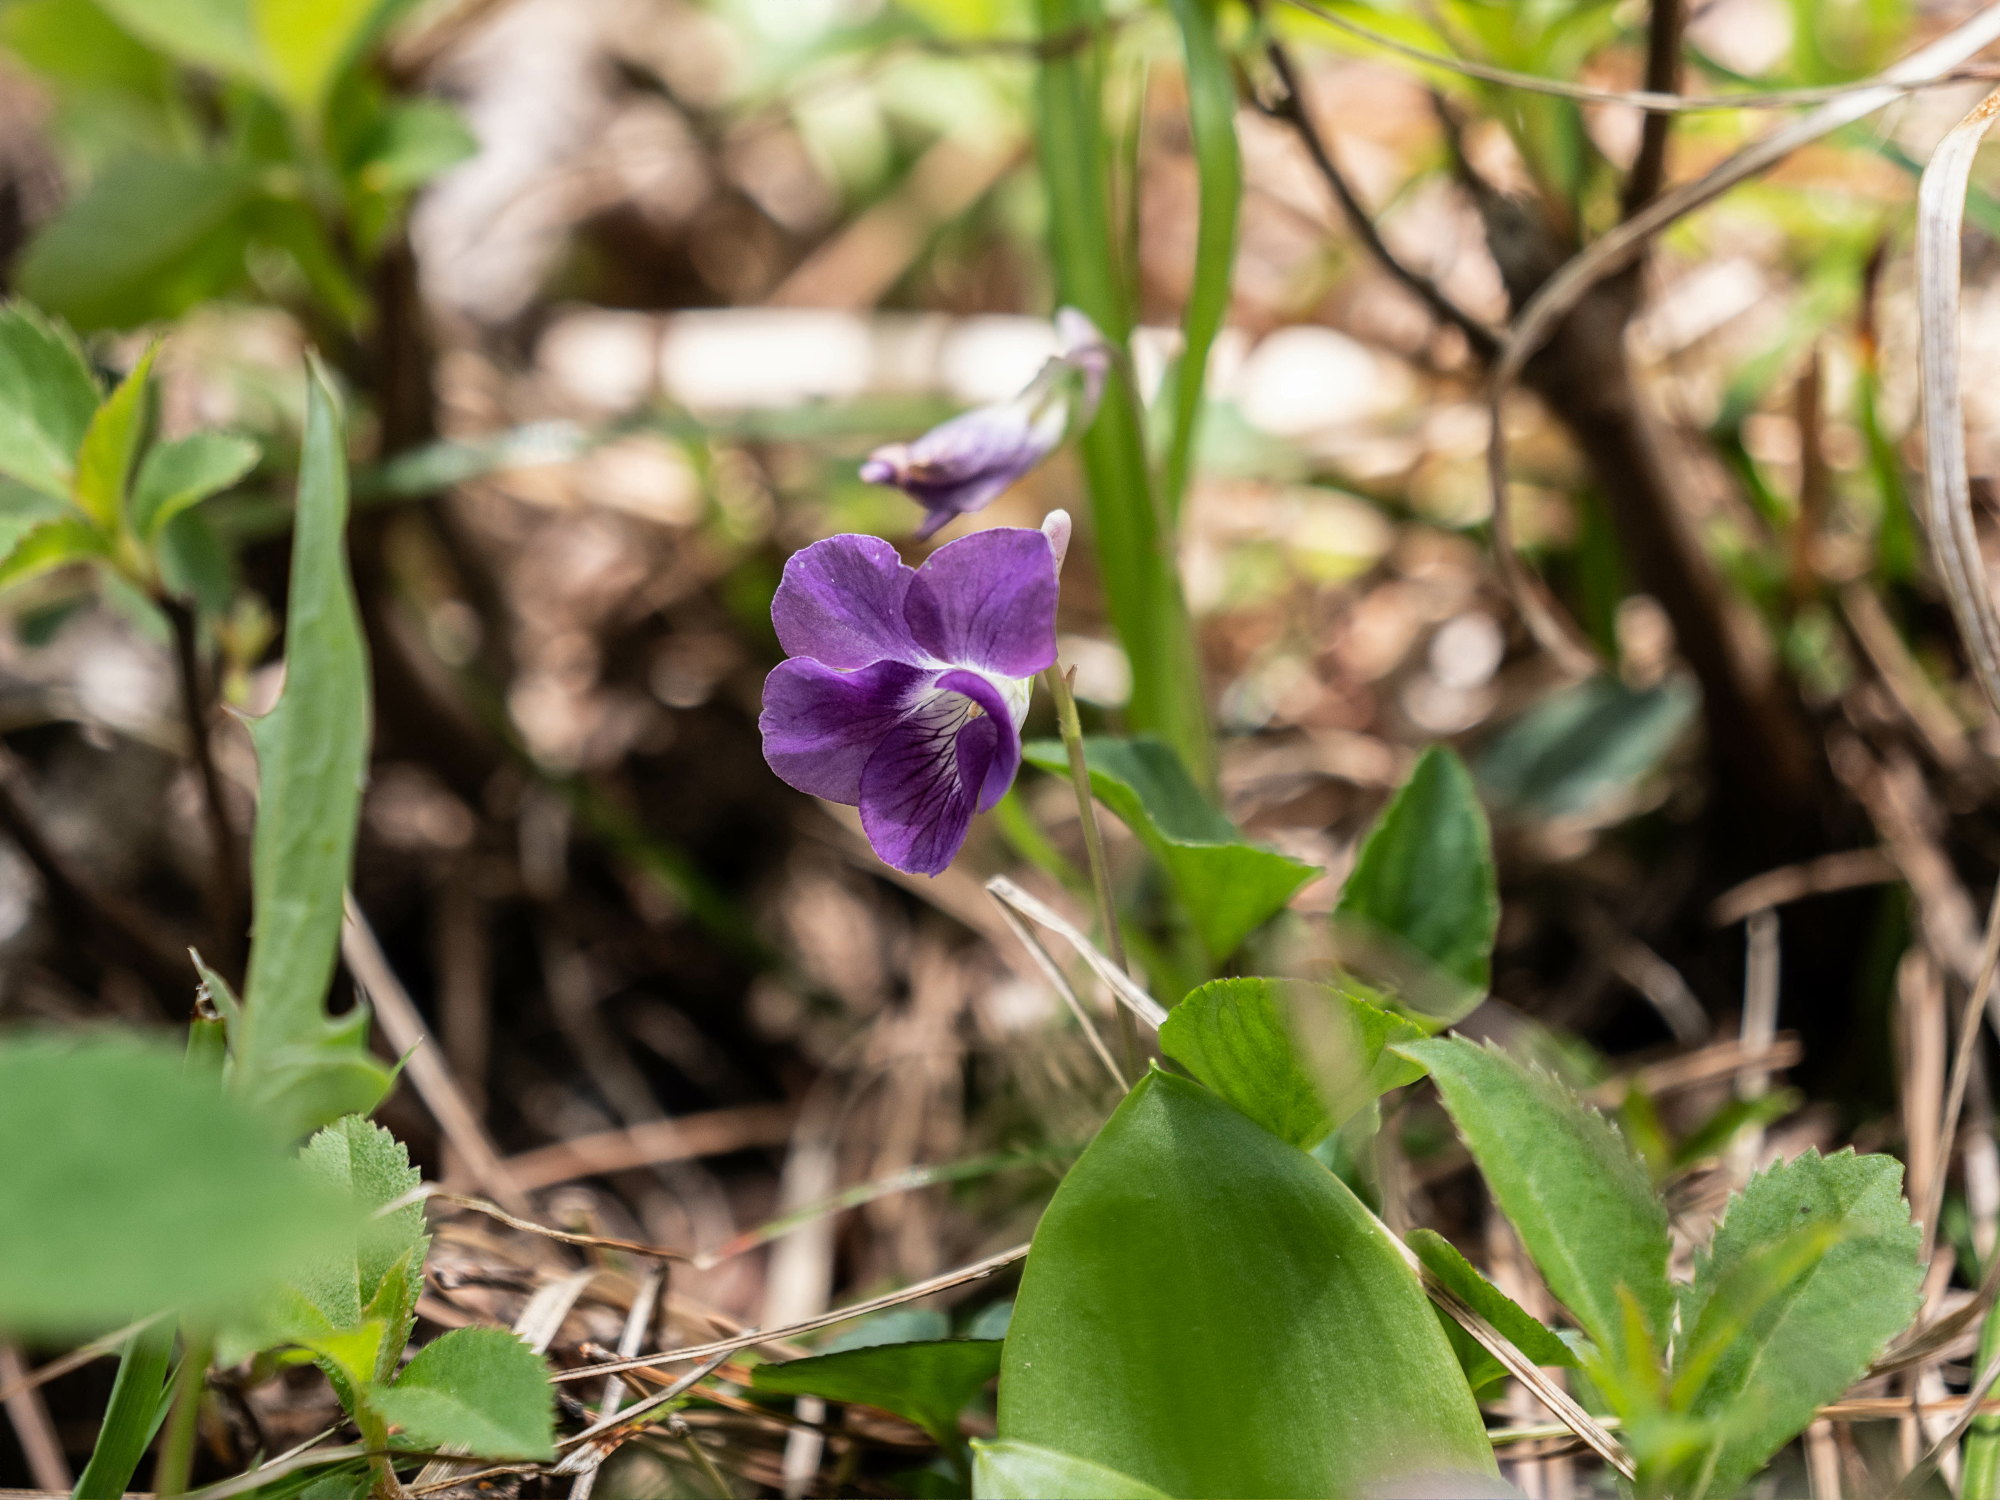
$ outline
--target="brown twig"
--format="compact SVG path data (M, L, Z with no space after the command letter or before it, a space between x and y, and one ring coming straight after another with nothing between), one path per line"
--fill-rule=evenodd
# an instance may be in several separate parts
M795 1337L985 1278L1027 1257L1030 1246L1023 1243L974 1263L881 1296L846 1306L767 1333L752 1331L724 1340L632 1359L599 1362L556 1373L552 1378L560 1383L641 1368L697 1360Z
M1482 361L1491 360L1500 346L1499 334L1448 296L1434 281L1408 265L1389 247L1367 209L1332 156L1331 149L1317 125L1291 57L1281 41L1267 30L1265 53L1282 92L1268 99L1252 91L1252 101L1262 113L1291 127L1338 204L1351 229L1382 268L1421 300L1439 320L1459 330ZM1252 12L1262 18L1262 0L1251 0Z
M1665 96L1679 96L1680 52L1686 12L1682 0L1651 0L1644 84L1646 91ZM1667 148L1675 115L1665 110L1647 113L1642 123L1640 145L1625 181L1622 197L1623 216L1629 218L1658 196L1665 181Z
M209 724L212 703L201 662L198 619L193 608L184 601L168 597L159 602L172 630L179 703L190 756L199 776L210 845L207 879L211 941L216 945L206 960L233 983L240 978L247 902L239 842L229 816L224 781L214 757Z

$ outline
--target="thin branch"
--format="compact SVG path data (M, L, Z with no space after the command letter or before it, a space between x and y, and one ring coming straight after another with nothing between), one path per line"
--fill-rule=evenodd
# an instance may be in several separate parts
M1252 91L1253 104L1265 115L1292 127L1339 205L1352 230L1384 270L1419 298L1439 320L1460 330L1482 361L1490 361L1500 348L1500 334L1450 298L1434 281L1403 262L1385 242L1371 215L1331 155L1330 149L1316 124L1290 55L1274 34L1268 36L1265 51L1283 93L1271 100ZM1250 0L1254 14L1262 15L1262 0Z
M233 980L240 978L246 904L238 840L230 821L222 776L214 757L209 730L211 697L204 689L197 616L184 601L168 598L160 602L172 630L181 713L191 756L200 779L211 848L207 884L216 967Z
M1572 100L1579 103L1625 106L1660 115L1741 110L1777 110L1835 103L1874 89L1889 89L1900 95L1970 80L1993 78L1991 67L1947 65L1945 71L1905 76L1893 68L1876 77L1837 85L1725 95L1686 96L1653 87L1643 90L1602 89L1502 68L1424 49L1374 30L1311 0L1278 0L1360 41L1420 64L1500 86Z
M1965 22L1892 66L1869 86L1841 96L1742 148L1702 177L1659 196L1568 261L1535 292L1512 323L1489 380L1487 472L1495 553L1503 584L1538 643L1572 671L1594 671L1595 655L1580 645L1580 634L1557 614L1516 549L1506 506L1507 453L1503 414L1506 399L1528 362L1598 283L1626 268L1655 235L1733 188L1768 171L1796 151L1904 97L1908 90L1935 82L2000 37L2000 4L1989 4Z
M699 1360L745 1348L774 1343L915 1300L948 1289L985 1278L1025 1258L1030 1247L1026 1242L967 1266L893 1292L764 1333L753 1331L728 1339L647 1356L592 1363L552 1375L558 1383L592 1378L628 1370Z
M1651 0L1644 84L1648 92L1679 96L1680 56L1685 19L1684 0ZM1622 200L1623 217L1629 218L1657 196L1665 183L1667 146L1675 115L1669 111L1649 112L1642 123L1640 145L1626 180Z

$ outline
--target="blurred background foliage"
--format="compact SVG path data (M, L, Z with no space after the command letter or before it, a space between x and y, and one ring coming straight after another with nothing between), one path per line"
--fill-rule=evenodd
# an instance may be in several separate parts
M788 792L762 765L754 732L776 572L794 548L841 529L907 537L914 508L854 476L869 447L1022 387L1052 346L1046 316L1065 297L1131 341L1130 380L1083 449L1041 469L976 522L1031 525L1057 504L1093 519L1066 572L1062 642L1090 728L1159 730L1237 829L1322 871L1242 953L1214 952L1174 914L1170 830L1110 829L1137 961L1163 996L1221 972L1323 970L1332 908L1360 836L1428 741L1463 748L1496 821L1503 904L1490 998L1467 1022L1604 1091L1695 1223L1718 1207L1727 1151L1903 1142L1910 1082L1977 961L1977 906L2000 861L1991 725L1970 685L1910 512L1917 396L1909 247L1916 172L1978 84L1922 92L1812 145L1666 234L1641 269L1603 284L1534 364L1508 413L1515 534L1606 669L1576 681L1521 626L1492 560L1483 387L1495 332L1571 253L1769 127L1762 110L1642 116L1398 57L1327 17L1439 56L1600 89L1788 90L1866 79L1967 9L1899 0L1722 0L1688 9L1578 0L1223 5L1023 0L3 0L0 29L0 277L77 328L100 369L128 371L155 337L160 432L229 428L257 446L241 481L166 524L148 568L41 567L5 595L0 667L0 1018L182 1020L189 941L233 962L199 782L211 759L233 828L248 827L248 739L207 700L260 711L272 701L308 344L346 387L356 468L352 559L377 698L354 890L490 1133L556 1214L657 1241L710 1245L847 1188L868 1201L754 1256L679 1277L675 1294L750 1322L786 1321L1013 1243L1110 1100L1088 1052L978 886L1001 870L1084 912L1077 816L1059 776L1031 770L948 874L912 882L875 863L853 824ZM1434 1109L1401 1117L1379 1192L1416 1220L1501 1244ZM2000 214L1982 166L1969 213L1966 374L1974 474L1996 470ZM1744 1032L1744 924L1780 906L1777 1024L1800 1033L1799 1092L1750 1089L1714 1059ZM539 1263L446 1236L428 1311L513 1309ZM1970 1265L1990 1253L1999 1201L1989 1128L1953 1186L1946 1222ZM324 1425L327 1409L281 1387L244 1393L242 1419L281 1446ZM785 1437L719 1413L743 1485L780 1485ZM466 1166L406 1088L381 1115L448 1182ZM74 1458L106 1377L85 1369L48 1391ZM908 1434L849 1418L870 1476ZM1665 66L1647 55L1654 11L1684 22ZM1203 382L1180 371L1184 332L1213 341ZM7 489L12 538L35 516ZM26 1475L0 1432L0 1477Z

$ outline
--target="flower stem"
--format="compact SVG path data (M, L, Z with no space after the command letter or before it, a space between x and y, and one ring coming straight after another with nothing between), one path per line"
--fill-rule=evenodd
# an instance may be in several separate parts
M161 1497L182 1496L188 1489L208 1368L213 1352L213 1339L204 1332L185 1331L183 1342L183 1353L155 1472L155 1490Z
M1117 915L1089 774L1080 721L1070 683L1074 668L1066 675L1058 662L1047 669L1044 676L1056 708L1060 736L1066 749L1073 789L1076 796L1093 889L1109 955L1121 972L1131 972ZM1134 1076L1138 1067L1138 1040L1133 1019L1123 1003L1113 1000L1119 1027L1121 1058L1126 1077Z

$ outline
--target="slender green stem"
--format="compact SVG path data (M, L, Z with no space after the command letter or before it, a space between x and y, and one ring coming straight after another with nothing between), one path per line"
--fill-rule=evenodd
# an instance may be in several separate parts
M1132 666L1131 725L1166 738L1201 785L1213 781L1213 751L1193 634L1179 580L1173 530L1150 470L1140 402L1125 359L1115 360L1097 416L1079 444L1090 496L1095 548L1109 613ZM1051 255L1062 300L1090 317L1115 350L1124 350L1132 324L1131 293L1123 270L1122 249L1110 205L1110 154L1102 117L1104 63L1102 43L1051 53L1038 67L1036 114L1040 164L1048 199ZM1106 22L1102 0L1037 0L1045 38L1102 32Z
M1960 1494L1963 1500L2000 1500L2000 1416L1982 1415L1973 1419L1964 1439ZM1971 1365L1975 1371L1984 1371L2000 1353L2000 1318L1989 1311L1983 1322L1977 1354Z
M155 1471L155 1489L162 1498L186 1494L189 1484L207 1373L213 1353L213 1338L205 1332L188 1332L181 1364L175 1380L172 1402Z
M1077 801L1091 879L1109 956L1122 972L1130 973L1092 791L1080 720L1068 677L1057 662L1043 673L1056 707L1060 735L1066 750L1073 787ZM1116 1002L1123 1072L1130 1078L1138 1071L1138 1039L1133 1019L1123 1002Z
M1200 421L1209 352L1229 308L1242 177L1234 120L1236 93L1229 58L1219 41L1215 0L1169 0L1182 36L1186 61L1190 128L1198 170L1198 217L1193 279L1183 318L1183 348L1175 373L1172 401L1173 423L1166 452L1162 487L1165 510L1170 523L1177 521L1191 475Z
M387 1424L372 1411L365 1400L358 1400L352 1404L351 1413L364 1446L368 1450L370 1467L373 1478L371 1493L375 1500L402 1500L404 1491L395 1471L389 1452Z

